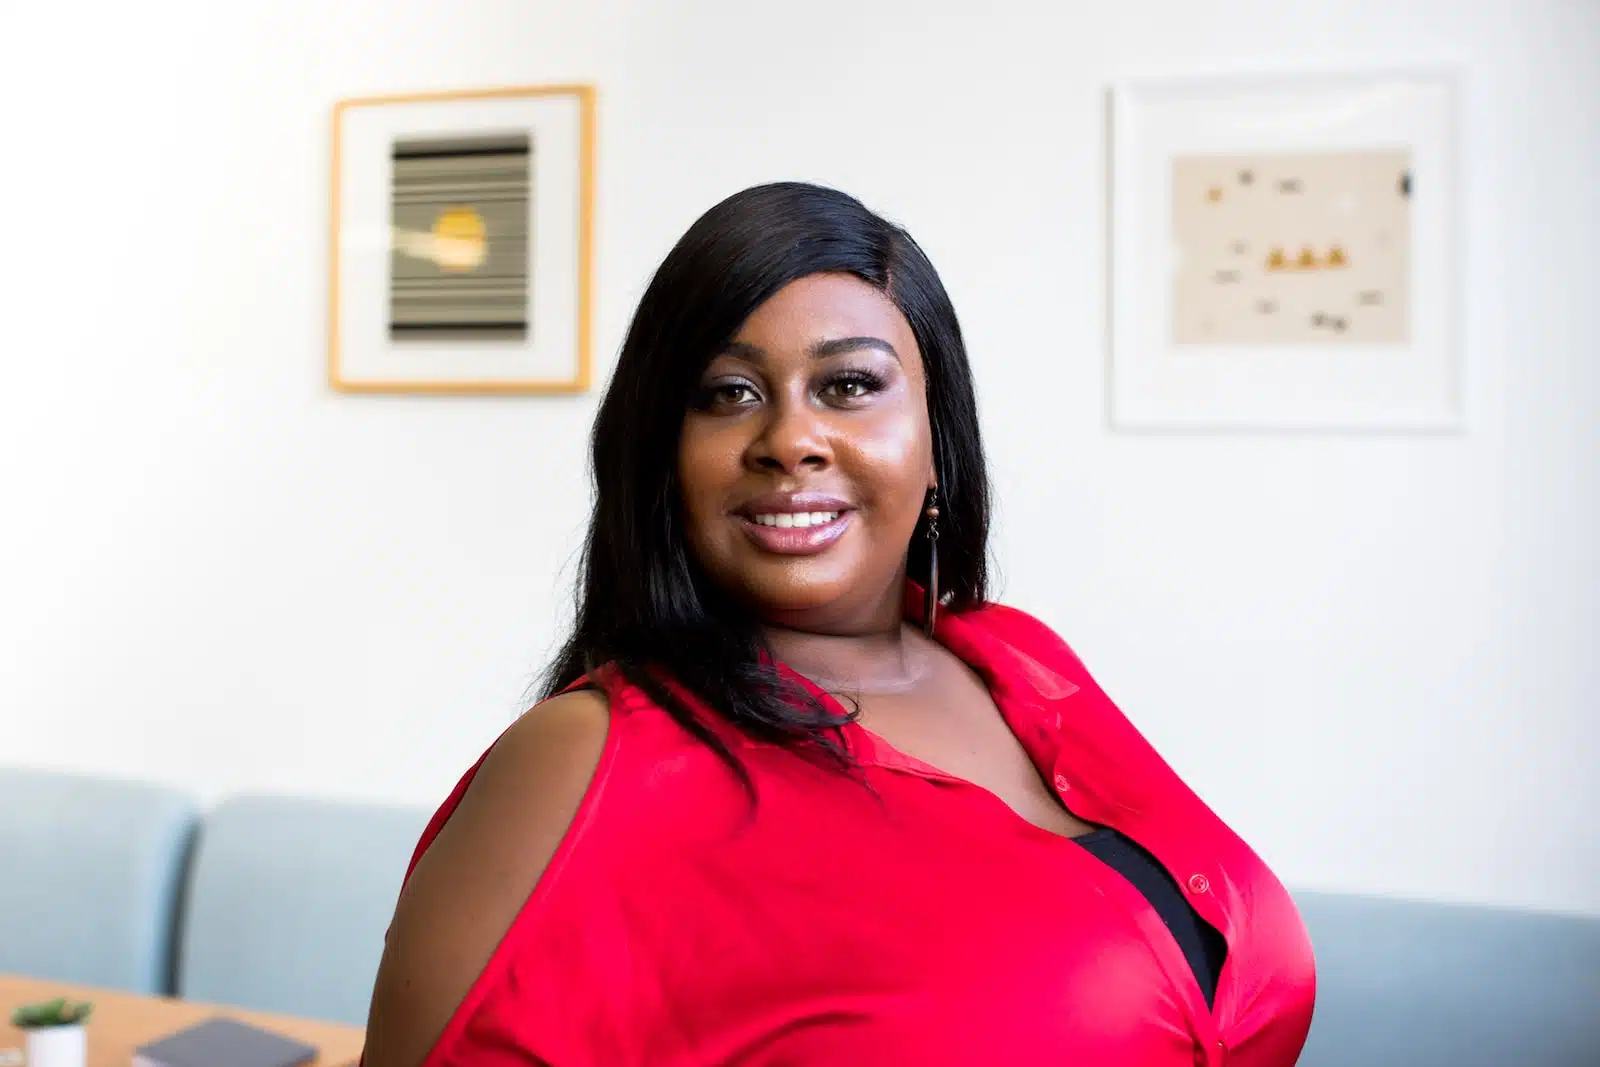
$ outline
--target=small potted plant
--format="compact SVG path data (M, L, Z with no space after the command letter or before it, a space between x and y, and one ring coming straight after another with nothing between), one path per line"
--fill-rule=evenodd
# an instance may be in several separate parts
M17 1008L11 1018L12 1024L24 1032L27 1067L85 1067L87 1056L85 1024L92 1010L91 1003L69 1001L63 997Z

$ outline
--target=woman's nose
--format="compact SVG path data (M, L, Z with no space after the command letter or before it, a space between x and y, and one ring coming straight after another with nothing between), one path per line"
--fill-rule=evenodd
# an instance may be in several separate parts
M805 468L826 468L832 460L825 420L806 403L787 400L773 405L749 451L750 463L761 469L794 473Z

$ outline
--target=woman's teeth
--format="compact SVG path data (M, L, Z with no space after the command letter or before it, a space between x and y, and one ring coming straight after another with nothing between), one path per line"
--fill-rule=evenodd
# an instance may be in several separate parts
M753 517L751 521L764 526L782 528L806 528L827 525L838 518L839 512L815 512L813 513L793 513L761 514Z

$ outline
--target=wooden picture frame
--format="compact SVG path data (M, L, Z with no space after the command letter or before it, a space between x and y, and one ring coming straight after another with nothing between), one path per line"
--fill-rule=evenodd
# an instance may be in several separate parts
M591 386L596 92L591 85L563 84L401 94L340 100L332 110L327 371L330 388L343 393L474 395L540 395L585 393Z

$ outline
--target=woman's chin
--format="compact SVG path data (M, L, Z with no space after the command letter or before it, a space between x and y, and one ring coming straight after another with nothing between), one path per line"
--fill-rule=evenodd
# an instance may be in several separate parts
M816 574L814 568L788 567L777 571L750 575L741 584L743 597L760 617L776 622L796 616L827 611L848 598L851 585L845 576Z
M817 585L798 585L778 590L763 589L754 598L754 605L762 617L774 621L827 612L841 602L843 591Z
M744 590L745 599L757 616L768 625L818 634L855 634L873 631L881 627L877 597L862 600L865 583L846 577L824 579L814 576L803 580L754 584Z

